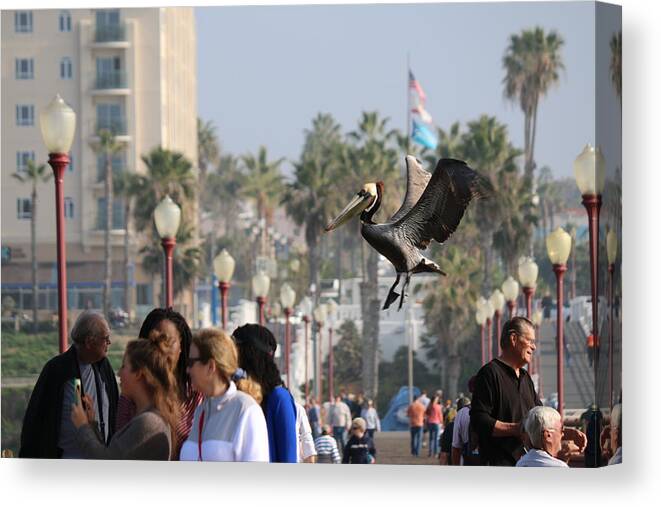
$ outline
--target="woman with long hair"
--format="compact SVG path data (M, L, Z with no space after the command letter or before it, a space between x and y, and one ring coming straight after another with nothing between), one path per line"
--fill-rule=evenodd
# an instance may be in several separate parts
M434 395L427 407L425 413L429 434L429 456L436 456L439 452L439 434L441 425L443 421L442 410L440 404L440 400L438 395Z
M259 405L262 399L261 386L250 378L238 365L238 353L232 339L221 329L206 329L198 332L193 336L188 359L188 371L194 388L204 395L204 401L195 411L192 429L181 450L180 461L222 461L269 462L268 434L264 415Z
M178 401L180 418L176 426L176 434L174 454L176 459L183 443L190 433L195 409L203 400L203 395L193 388L187 370L187 363L189 351L192 340L192 333L183 315L170 308L155 308L146 317L143 322L138 335L138 339L148 339L154 330L167 336L165 347L168 353L170 367L176 381L175 397ZM118 404L116 425L117 431L129 422L136 413L136 407L125 396L120 396Z
M296 428L296 410L293 398L283 383L280 373L274 361L274 354L277 347L277 343L272 333L266 327L255 324L246 324L236 329L232 336L237 346L239 355L239 366L246 372L248 376L260 385L263 398L261 405L265 415L268 433L270 461L282 463L296 463L298 444Z
M127 344L119 375L122 395L131 401L136 408L136 415L120 430L115 433L107 448L96 427L93 403L89 396L84 396L81 404L73 403L71 419L76 429L76 441L84 457L94 459L168 460L173 456L173 446L176 436L176 426L179 419L179 405L176 399L176 381L171 368L167 345L168 338L166 334L153 331L148 340L133 340Z

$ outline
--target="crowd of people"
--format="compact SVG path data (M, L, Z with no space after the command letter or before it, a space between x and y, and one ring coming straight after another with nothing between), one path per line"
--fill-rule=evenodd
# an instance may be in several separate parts
M245 324L231 334L213 327L192 333L185 319L175 310L156 308L146 316L137 337L126 345L117 383L107 355L112 336L108 323L100 313L85 310L78 318L71 331L72 347L46 363L34 388L24 416L19 457L161 460L376 464L375 433L381 430L379 415L371 399L340 392L331 403L310 398L300 405L290 393L274 360L277 342L270 330L258 324ZM468 384L471 398L462 395L453 403L437 391L430 398L424 390L407 408L410 430L410 453L417 457L427 446L427 455L446 465L539 466L566 467L570 455L586 451L586 433L566 426L555 408L542 406L526 368L536 347L534 329L530 320L516 316L504 324L500 340L501 354L481 368ZM611 423L601 434L601 448L608 449L609 463L622 462L621 405L615 406L611 414Z

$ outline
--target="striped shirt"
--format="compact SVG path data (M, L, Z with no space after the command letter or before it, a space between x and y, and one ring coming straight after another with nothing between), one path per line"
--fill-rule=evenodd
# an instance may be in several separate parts
M314 440L315 447L317 452L317 463L340 463L341 460L335 439L329 435L322 435Z
M174 459L178 459L181 447L188 437L191 431L195 409L201 404L204 398L202 394L189 387L186 399L182 403L180 407L180 419L176 429L177 440L174 449ZM125 426L136 414L136 406L128 397L121 395L118 402L116 424L116 431Z

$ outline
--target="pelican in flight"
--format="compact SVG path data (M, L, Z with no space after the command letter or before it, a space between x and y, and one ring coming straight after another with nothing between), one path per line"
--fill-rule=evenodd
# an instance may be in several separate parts
M420 160L408 154L405 159L407 170L407 188L404 200L398 211L385 223L378 224L371 220L380 207L384 190L384 182L367 183L337 217L327 224L325 231L329 232L347 222L356 215L360 215L362 236L373 248L392 263L396 271L396 280L390 289L383 307L384 311L400 297L399 310L407 294L407 290L412 274L427 272L446 275L436 263L422 255L421 250L426 250L432 239L443 244L457 228L471 199L486 197L489 184L463 161L447 158L439 160L433 175L423 169ZM405 278L401 296L395 291L403 274Z

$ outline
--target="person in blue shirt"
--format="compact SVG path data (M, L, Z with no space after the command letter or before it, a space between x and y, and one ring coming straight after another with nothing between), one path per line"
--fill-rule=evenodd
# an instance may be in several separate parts
M239 354L239 365L247 374L251 378L260 384L264 398L261 405L266 417L269 444L270 462L283 463L296 463L298 441L296 429L296 410L293 398L282 381L280 373L274 361L274 354L277 347L277 343L272 333L266 327L255 324L247 324L237 328L233 333L233 338L237 346Z

